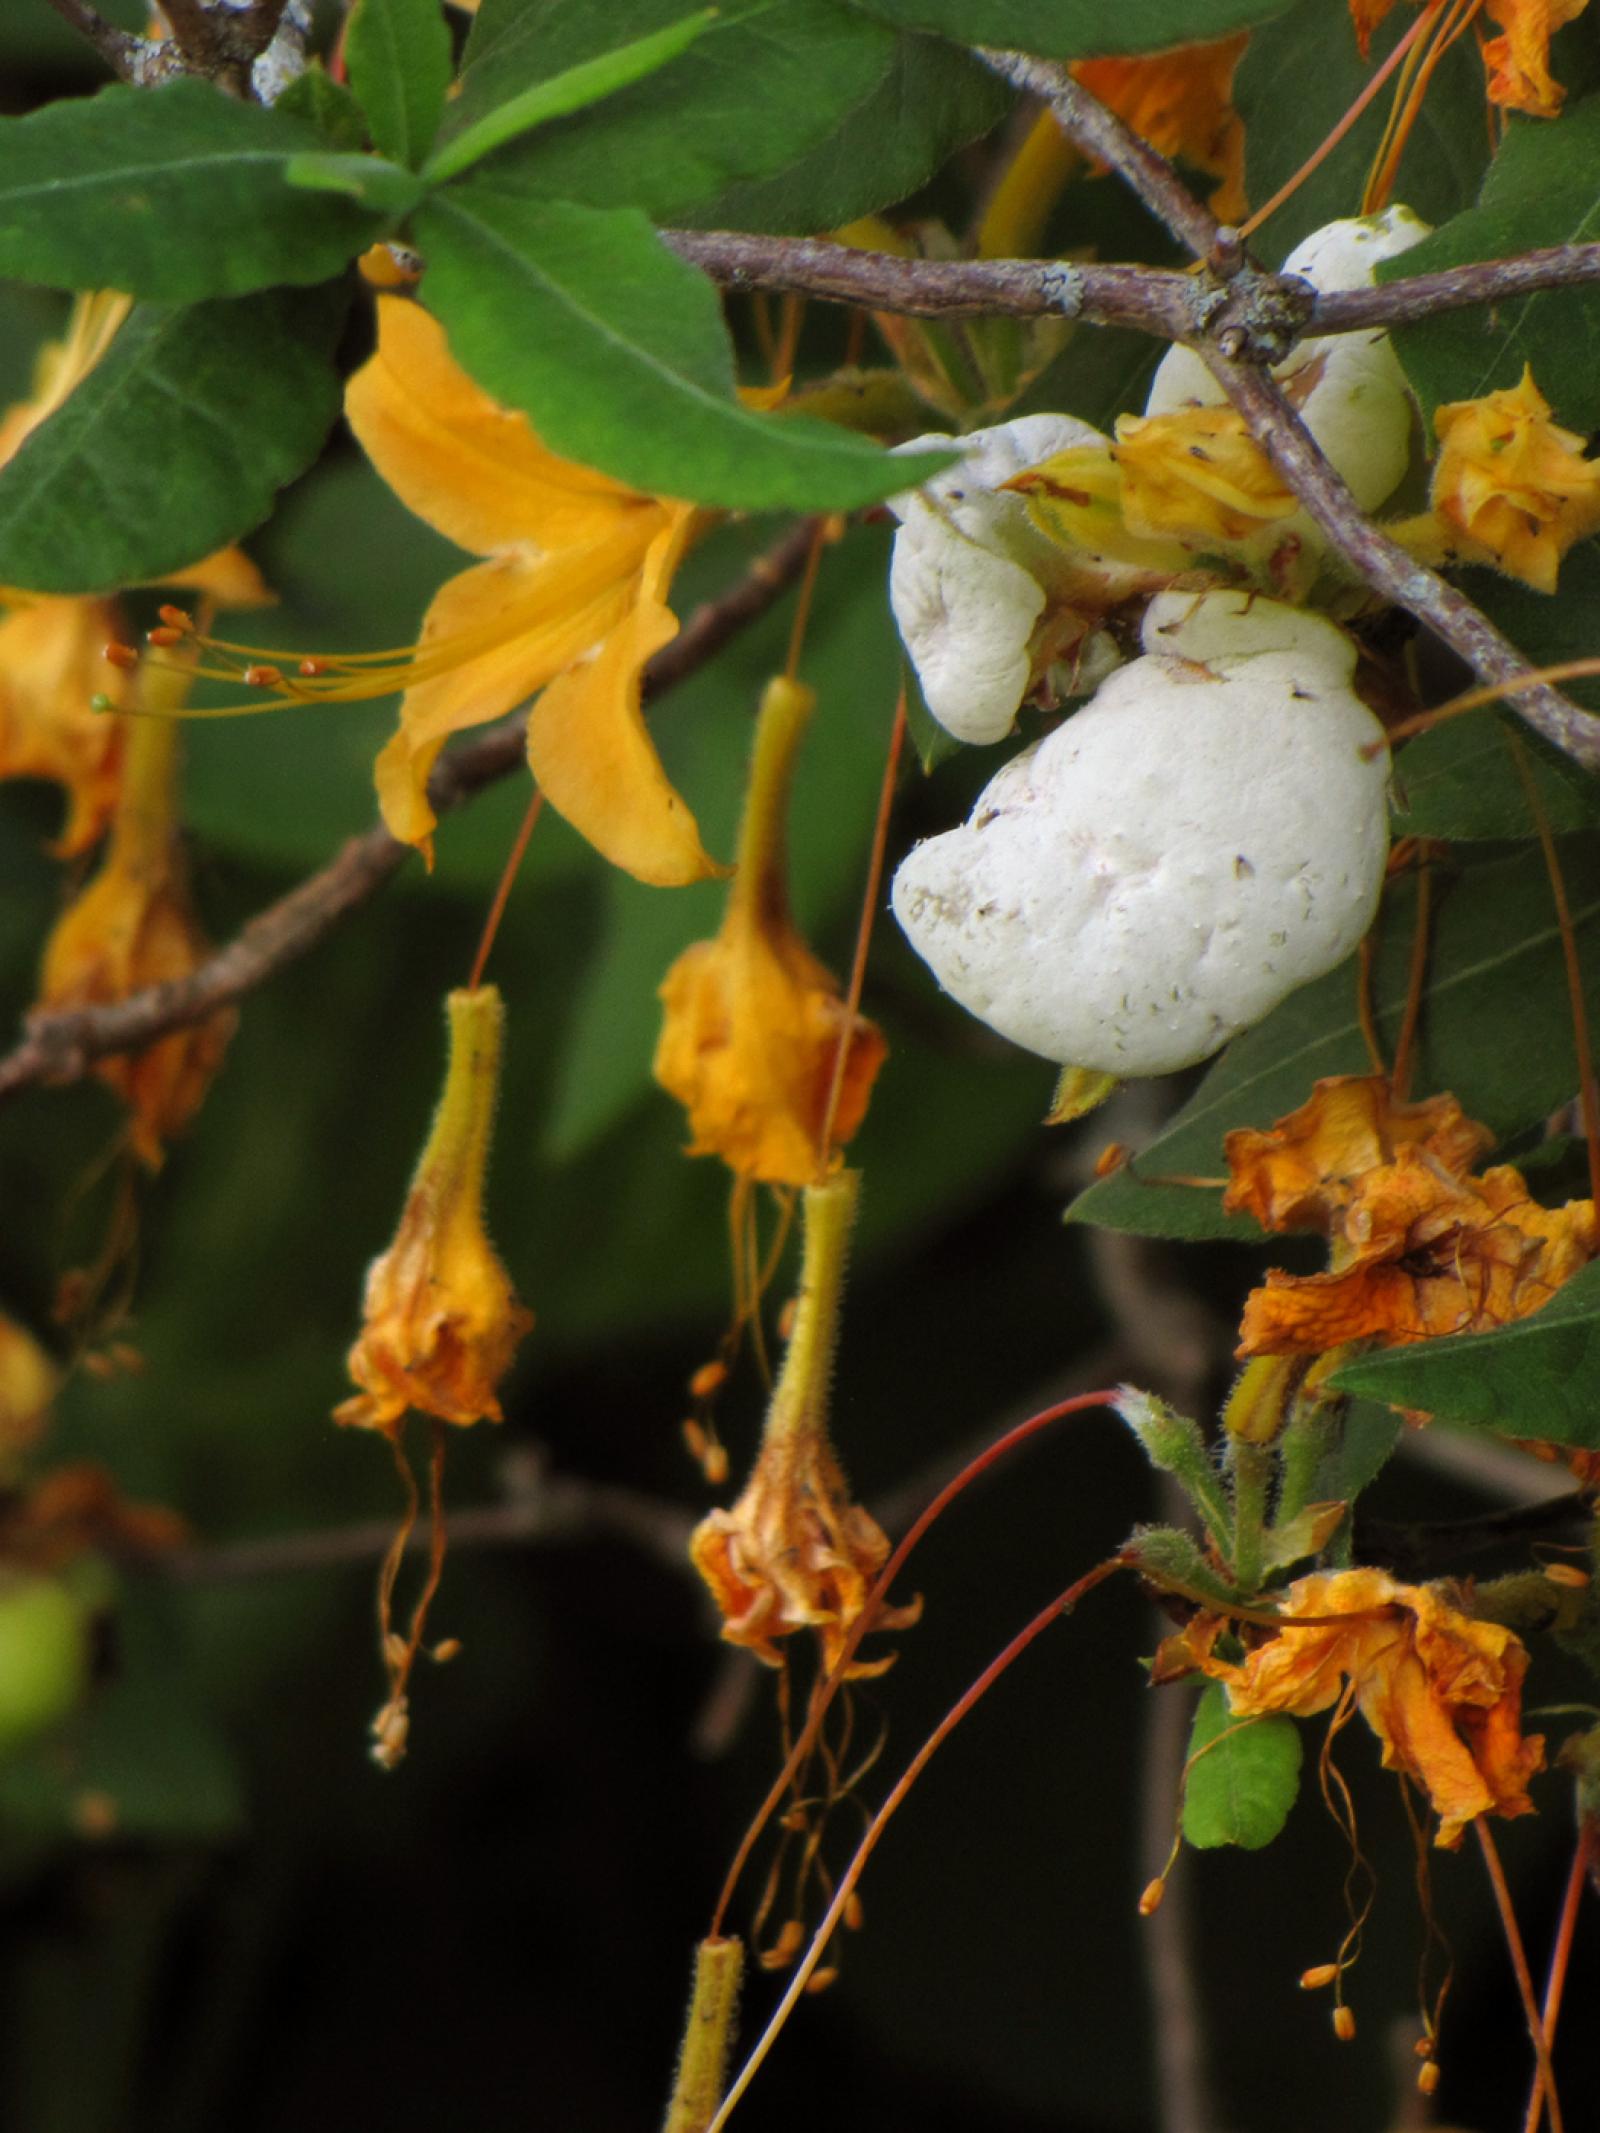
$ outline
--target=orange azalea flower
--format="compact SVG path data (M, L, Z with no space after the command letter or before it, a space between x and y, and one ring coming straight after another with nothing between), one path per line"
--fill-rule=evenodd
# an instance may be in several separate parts
M731 1510L713 1510L695 1529L689 1552L723 1615L723 1638L747 1647L769 1666L783 1663L777 1640L805 1627L819 1632L824 1667L832 1668L890 1551L888 1539L866 1510L852 1502L826 1430L828 1385L836 1342L847 1247L858 1198L859 1174L845 1171L805 1192L802 1278L792 1334L767 1417L758 1457L744 1492ZM893 1631L913 1624L921 1603L882 1608L874 1626ZM851 1664L851 1679L876 1675L892 1664L892 1658Z
M1244 187L1244 131L1230 101L1233 75L1249 38L1242 32L1220 40L1139 57L1090 59L1073 64L1072 74L1158 152L1220 180L1208 203L1223 222L1241 221L1247 209Z
M1467 560L1489 563L1544 593L1555 591L1559 560L1574 543L1600 529L1600 462L1584 458L1585 439L1550 422L1550 407L1534 384L1529 366L1517 387L1439 407L1434 418L1441 450L1432 481L1431 504L1455 552Z
M1409 1586L1374 1568L1303 1577L1286 1589L1278 1607L1284 1622L1236 1664L1215 1655L1214 1644L1226 1621L1203 1614L1160 1648L1154 1679L1175 1679L1194 1669L1225 1683L1233 1716L1244 1720L1274 1712L1306 1718L1351 1698L1382 1743L1384 1767L1399 1770L1424 1790L1440 1819L1435 1844L1454 1849L1468 1823L1487 1813L1513 1817L1535 1811L1525 1787L1544 1762L1544 1738L1522 1736L1520 1710L1528 1653L1511 1629L1473 1619L1453 1604L1442 1586ZM1299 1616L1351 1618L1294 1626Z
M1321 1353L1353 1339L1393 1345L1507 1324L1537 1310L1600 1249L1593 1204L1580 1200L1550 1211L1533 1200L1519 1171L1507 1165L1473 1176L1469 1167L1493 1142L1448 1094L1418 1104L1397 1103L1384 1076L1322 1079L1306 1104L1268 1130L1243 1129L1227 1135L1225 1149L1231 1181L1222 1201L1226 1212L1248 1211L1266 1229L1315 1228L1330 1236L1330 1272L1296 1277L1274 1270L1246 1302L1239 1355Z
M736 873L717 938L692 945L676 960L660 988L666 1014L654 1061L655 1078L687 1108L693 1136L689 1153L719 1155L741 1178L802 1186L820 1181L832 1156L821 1144L840 1043L848 1044L830 1135L832 1145L847 1143L860 1124L887 1045L870 1021L849 1015L832 975L814 958L794 926L787 896L785 823L797 748L814 706L814 691L780 678L765 691L757 732Z
M349 1373L361 1391L335 1410L334 1421L397 1435L410 1408L458 1425L503 1418L496 1390L534 1319L518 1301L483 1226L483 1193L501 1055L504 1013L497 989L481 987L448 995L450 1054L444 1090L430 1136L414 1175L394 1242L371 1266L366 1280L363 1332L348 1356Z
M1401 1147L1415 1147L1452 1177L1461 1177L1494 1142L1486 1128L1466 1118L1455 1098L1447 1093L1419 1103L1397 1102L1386 1076L1340 1076L1318 1080L1308 1101L1268 1130L1240 1129L1226 1135L1225 1154L1231 1181L1222 1200L1224 1212L1249 1212L1264 1230L1331 1229L1369 1173L1393 1161Z
M57 922L44 952L40 1005L62 1010L114 1001L148 986L189 976L209 950L191 906L177 806L178 730L175 715L187 690L187 672L145 666L140 673L141 700L148 714L129 718L126 767L103 867ZM94 1069L130 1106L132 1149L153 1170L161 1165L165 1145L199 1109L237 1020L230 1009L158 1040L137 1053L103 1057Z
M115 711L127 705L131 677L104 664L101 655L106 642L121 635L118 614L110 600L0 591L0 777L44 778L64 786L69 812L55 850L62 857L76 856L96 843L110 820L120 783L125 723L92 707L96 697ZM130 309L130 298L103 291L78 298L63 340L45 345L36 367L33 393L0 415L0 467L8 460L102 357ZM257 605L268 596L257 572L237 550L228 550L162 582L196 586L229 606Z
M485 560L446 582L430 605L415 655L401 662L318 662L322 678L292 685L294 696L345 698L404 690L399 731L379 755L375 777L384 818L395 836L430 853L436 818L427 798L427 778L450 734L497 718L537 695L526 729L529 766L550 801L605 857L652 884L682 884L715 872L688 808L668 781L642 716L640 694L644 663L678 631L664 595L697 522L694 506L641 494L545 449L523 416L501 408L453 362L443 331L426 311L398 296L378 298L378 351L350 382L345 405L350 423L379 473L417 516Z
M1229 543L1248 539L1299 510L1299 503L1232 407L1193 407L1150 417L1118 416L1114 457L1123 475L1122 506L1125 523L1136 535Z
M1588 0L1487 0L1483 11L1504 30L1500 38L1480 39L1483 60L1489 72L1487 91L1490 102L1540 118L1558 114L1566 92L1548 73L1549 48L1552 35L1582 14ZM1361 56L1367 57L1372 35L1389 14L1395 0L1349 0Z

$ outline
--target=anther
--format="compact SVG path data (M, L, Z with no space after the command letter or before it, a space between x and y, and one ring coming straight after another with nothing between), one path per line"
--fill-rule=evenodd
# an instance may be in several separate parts
M853 1889L847 1897L842 1914L842 1921L847 1930L858 1931L862 1929L864 1922L864 1910L858 1895Z
M1093 1174L1098 1179L1114 1174L1126 1165L1131 1157L1127 1145L1116 1141L1107 1143L1096 1159Z
M1141 1894L1138 1904L1139 1914L1143 1917L1149 1917L1159 1908L1164 1898L1166 1890L1165 1877L1158 1877L1148 1883Z
M1340 2004L1333 2009L1332 2024L1336 2038L1342 2042L1352 2041L1356 2033L1356 2019L1353 2011L1348 2005Z
M1544 1576L1548 1581L1567 1588L1578 1590L1586 1588L1590 1582L1588 1575L1576 1566L1562 1563L1549 1563L1544 1566Z
M816 1994L826 1990L836 1981L838 1974L837 1966L825 1966L815 1971L807 1981L805 1989L808 1994Z
M432 1649L431 1656L435 1663L444 1664L454 1660L462 1650L461 1639L451 1637L440 1640Z
M1330 1962L1310 1967L1302 1973L1299 1979L1300 1989L1309 1991L1322 1989L1333 1983L1340 1973L1338 1964Z
M798 1919L790 1919L784 1925L775 1943L759 1955L759 1962L764 1969L775 1970L787 1967L798 1955L804 1943L804 1928Z
M316 656L308 656L299 661L297 671L303 678L317 678L328 672L328 663L326 659Z
M102 657L106 662L120 669L132 671L137 668L139 657L137 650L133 647L118 641L112 641L103 646Z
M246 667L242 677L245 685L252 687L274 688L282 686L283 677L280 668L270 664L253 664Z
M175 626L163 625L146 631L146 641L153 646L165 648L175 645L181 641L185 633Z
M689 1389L695 1400L706 1400L716 1394L727 1381L729 1374L726 1364L718 1360L712 1360L697 1368L689 1380Z
M186 610L174 604L163 604L158 610L162 623L171 628L180 632L186 632L193 628L192 619Z
M1441 2071L1437 2061L1430 2060L1417 2069L1416 2086L1421 2094L1431 2097L1436 2091L1440 2083Z

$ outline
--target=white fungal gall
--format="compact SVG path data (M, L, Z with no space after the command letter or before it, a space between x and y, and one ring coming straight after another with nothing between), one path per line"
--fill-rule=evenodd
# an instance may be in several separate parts
M1305 339L1274 372L1330 462L1342 476L1362 510L1374 509L1390 495L1405 473L1411 437L1411 404L1403 373L1386 329ZM1284 262L1280 272L1304 279L1322 293L1373 286L1377 264L1407 251L1429 233L1429 226L1403 205L1377 215L1336 221L1313 233ZM1187 349L1175 348L1163 359L1152 382L1146 414L1165 414L1186 406L1221 404L1225 397L1200 358Z
M964 825L916 846L895 875L892 907L909 940L952 996L1001 1035L1050 1059L1120 1076L1160 1074L1199 1061L1350 953L1372 921L1387 859L1387 758L1381 726L1351 690L1356 654L1350 638L1323 617L1237 591L1158 595L1145 616L1143 656L1114 671L1085 708L997 773Z
M1011 730L1042 651L1035 634L1052 601L1067 599L1076 581L1100 566L1100 558L1065 553L1034 527L1022 498L1000 486L1021 471L1072 446L1107 444L1100 432L1068 415L1024 416L955 441L943 435L921 437L896 448L905 454L959 442L963 459L922 487L889 499L900 524L890 572L890 603L930 712L954 737L977 744L999 740ZM1090 618L1080 617L1077 640L1090 640ZM1108 565L1120 583L1128 574Z

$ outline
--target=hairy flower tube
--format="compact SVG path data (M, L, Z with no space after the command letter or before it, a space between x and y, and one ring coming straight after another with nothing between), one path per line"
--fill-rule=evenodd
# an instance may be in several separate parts
M1435 1844L1454 1849L1468 1823L1487 1813L1513 1818L1534 1811L1526 1784L1544 1764L1544 1739L1521 1732L1521 1696L1528 1655L1514 1631L1464 1614L1446 1587L1404 1585L1379 1569L1359 1569L1304 1577L1288 1587L1277 1603L1282 1622L1237 1663L1218 1655L1214 1647L1227 1621L1204 1613L1160 1647L1152 1679L1178 1679L1195 1670L1226 1684L1231 1713L1242 1720L1275 1712L1305 1718L1352 1699L1382 1743L1383 1762L1421 1787L1440 1819ZM1300 1626L1295 1617L1349 1617Z
M448 995L449 1060L439 1107L408 1192L394 1242L371 1266L365 1284L363 1329L348 1357L349 1375L361 1391L334 1410L335 1422L396 1435L411 1408L458 1426L503 1418L497 1389L534 1318L519 1302L484 1227L483 1197L503 1041L504 1010L498 989L482 986Z
M1115 1076L1163 1073L1199 1061L1352 951L1372 919L1387 857L1387 757L1380 725L1352 691L1355 645L1327 619L1239 591L1157 595L1143 621L1144 656L1113 672L1086 707L997 773L965 824L916 846L895 875L892 904L903 931L947 991L990 1027L1045 1058Z
M378 298L378 350L347 388L347 418L378 472L413 513L484 560L449 580L432 599L414 655L317 661L311 678L285 684L293 696L344 698L404 690L399 730L377 758L376 780L383 817L395 836L430 853L436 818L427 798L428 775L451 734L498 718L535 696L527 727L528 765L549 800L605 857L651 884L679 884L714 873L690 811L665 774L641 713L641 678L646 661L678 631L664 596L697 522L694 506L643 494L546 450L523 415L501 408L454 363L441 327L418 305L396 295Z
M1392 493L1406 471L1414 416L1405 378L1386 328L1304 339L1272 374L1299 412L1311 434L1363 510L1376 508ZM1428 227L1407 207L1394 206L1375 216L1336 221L1313 233L1291 252L1279 271L1302 278L1323 293L1373 286L1377 264L1402 254L1428 234ZM1185 348L1173 348L1154 373L1145 415L1158 418L1223 406L1225 395L1200 358ZM1293 519L1297 536L1320 550L1324 539L1302 511Z
M711 1511L695 1530L689 1550L723 1617L722 1635L773 1666L783 1663L778 1640L804 1628L818 1632L824 1666L832 1668L890 1551L887 1537L865 1509L852 1502L827 1430L829 1382L837 1338L848 1247L859 1195L859 1174L843 1170L803 1195L804 1248L800 1291L783 1367L772 1397L757 1458L743 1493L731 1509ZM920 1602L880 1609L873 1626L892 1631L908 1627L918 1618ZM850 1665L852 1679L882 1673L893 1657Z
M1487 563L1544 593L1555 592L1560 560L1572 545L1600 529L1600 460L1585 458L1586 439L1551 422L1549 405L1535 385L1527 365L1517 386L1476 399L1439 406L1434 419L1440 450L1432 481L1431 504L1451 556L1463 561Z
M1070 448L1103 452L1107 439L1070 415L1029 415L961 437L962 461L920 488L889 499L900 524L889 574L891 606L931 715L959 740L995 742L1011 731L1021 704L1054 665L1096 680L1117 655L1097 624L1107 608L1168 578L1184 556L1158 557L1155 571L1110 558L1088 544L1052 540L1034 524L1024 499L1007 487L1015 475ZM910 453L953 442L945 436L924 436L895 449Z
M54 1010L118 1001L139 989L188 976L209 952L190 899L178 803L179 730L176 716L189 687L187 671L143 664L138 677L140 712L127 718L126 759L104 864L58 921L44 949L39 1004ZM219 1067L237 1017L224 1009L134 1052L100 1058L93 1069L128 1104L132 1150L151 1169L161 1166L166 1142L183 1130L198 1109Z
M743 1179L794 1186L818 1183L861 1122L887 1046L874 1024L848 1010L831 975L809 950L794 924L788 896L786 822L797 750L814 708L814 691L779 677L765 690L756 734L735 873L718 936L692 945L674 962L660 989L665 1015L652 1069L656 1078L689 1112L691 1154L716 1154ZM827 1116L842 1045L845 1053L831 1120Z

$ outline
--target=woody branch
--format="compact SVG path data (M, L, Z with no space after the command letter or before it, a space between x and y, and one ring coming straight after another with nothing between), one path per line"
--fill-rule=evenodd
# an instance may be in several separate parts
M192 1026L240 999L315 946L341 920L376 892L412 853L380 826L349 841L330 863L260 912L228 943L183 979L153 986L101 1006L32 1015L22 1042L0 1061L0 1102L33 1085L71 1083L83 1078L98 1058L139 1049L176 1029ZM652 702L700 669L720 648L765 613L800 575L814 543L814 521L802 520L762 555L726 592L695 610L678 636L652 658L645 672L644 699ZM525 716L515 715L443 758L430 785L430 802L441 817L514 769L525 757Z

